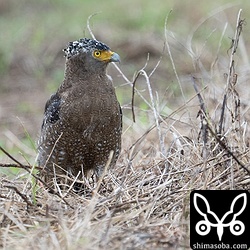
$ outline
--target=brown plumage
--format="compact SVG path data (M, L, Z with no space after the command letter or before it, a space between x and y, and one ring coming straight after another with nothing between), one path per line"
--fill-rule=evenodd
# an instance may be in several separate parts
M38 144L38 164L46 170L48 174L58 173L68 174L74 177L80 174L85 174L92 168L98 177L102 172L112 150L114 154L111 165L115 163L119 154L121 146L122 116L120 105L119 105L111 79L106 73L106 69L109 62L115 62L120 61L119 55L111 51L109 47L98 41L85 38L70 43L64 51L66 56L65 76L62 83L57 90L46 103L43 122L41 130L41 135Z

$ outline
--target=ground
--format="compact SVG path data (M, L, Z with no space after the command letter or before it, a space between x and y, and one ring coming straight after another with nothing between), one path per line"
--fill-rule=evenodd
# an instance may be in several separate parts
M2 228L0 235L0 246L5 249L146 249L180 249L189 248L189 194L194 189L249 189L250 182L249 169L249 138L248 125L250 120L249 111L249 17L250 3L246 1L201 1L198 5L196 1L135 1L129 5L126 0L115 3L111 1L56 1L2 0L0 4L0 28L1 32L0 53L0 146L22 164L14 163L7 154L0 150L0 190L0 224ZM96 13L89 21L89 27L96 37L110 46L122 59L118 69L112 64L109 68L124 115L123 122L124 127L122 152L116 166L108 171L98 184L86 182L86 192L82 195L76 194L70 188L53 193L40 178L37 170L24 169L23 165L35 165L36 143L40 130L45 102L62 81L65 61L62 50L69 42L85 36L91 37L88 27L88 17ZM133 81L136 88L134 99L135 123L131 109ZM236 28L238 14L241 8L241 25ZM242 27L242 33L235 36L236 29L239 33Z

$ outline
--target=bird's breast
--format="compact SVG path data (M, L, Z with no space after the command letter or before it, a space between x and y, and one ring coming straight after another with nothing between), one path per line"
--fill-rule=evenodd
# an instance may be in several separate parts
M71 128L85 134L87 133L89 134L102 132L108 131L120 126L121 121L120 115L119 104L116 97L115 93L111 90L105 91L102 89L95 89L91 88L84 91L79 89L78 92L72 93L65 95L66 99L62 103L61 111L64 118L66 124L69 124Z

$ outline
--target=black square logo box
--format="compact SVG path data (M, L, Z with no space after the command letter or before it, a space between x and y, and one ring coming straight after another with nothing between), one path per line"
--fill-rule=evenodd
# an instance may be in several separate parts
M191 192L190 197L190 248L195 249L248 249L250 246L250 195L248 191L244 190L196 190Z

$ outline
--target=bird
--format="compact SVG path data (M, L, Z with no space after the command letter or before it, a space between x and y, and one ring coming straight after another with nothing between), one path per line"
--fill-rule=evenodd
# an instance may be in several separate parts
M38 154L37 158L38 166L42 167L46 174L54 176L54 175L65 174L72 177L82 176L86 176L90 170L99 178L102 174L112 151L113 153L110 166L114 166L117 160L121 150L122 118L122 111L115 92L111 77L107 73L107 67L110 62L120 62L120 56L114 52L104 43L94 39L86 38L82 38L68 43L68 46L63 50L66 58L65 67L64 78L57 90L49 99L45 105L44 115L42 123L40 136L38 142Z

